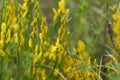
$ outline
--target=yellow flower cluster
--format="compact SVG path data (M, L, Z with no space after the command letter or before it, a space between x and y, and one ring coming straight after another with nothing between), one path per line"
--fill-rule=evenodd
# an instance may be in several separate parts
M120 51L120 44L119 46L120 42L120 11L119 7L115 6L114 7L114 14L112 15L113 21L114 19L113 28L114 32L116 37L115 38L115 42L118 50L119 49Z
M24 0L24 1L23 5L19 4L18 5L18 11L15 10L15 7L14 0L11 0L10 3L7 8L6 18L5 22L3 22L1 26L0 39L0 57L2 56L3 57L4 56L9 59L12 55L11 65L12 63L15 67L12 75L14 75L18 77L24 75L31 79L42 80L46 80L47 78L51 80L55 79L60 80L62 79L67 80L65 79L72 80L96 80L97 75L96 74L92 69L91 57L90 57L85 48L85 44L82 40L78 40L77 47L71 47L68 39L68 35L71 33L67 31L67 26L69 11L70 10L66 8L66 0L63 0L59 1L58 5L58 9L53 8L54 15L53 20L55 23L59 18L59 28L57 32L57 36L55 40L56 41L51 41L48 35L48 31L49 27L47 25L47 21L45 17L40 18L39 10L40 10L39 6L39 2L34 0ZM24 58L27 62L27 58L29 61L28 66L26 62L25 64ZM29 55L32 59L30 58L29 60ZM19 73L14 73L14 72L18 72ZM22 65L26 65L25 67ZM23 79L22 77L21 80Z
M6 29L6 24L4 22L1 27L2 33L1 31L0 43L0 54L3 56L5 56L5 52L3 50L4 45L5 41L5 37Z
M69 9L66 9L66 0L61 0L58 5L59 7L59 9L57 11L54 7L53 9L54 15L53 20L56 21L60 15L62 13L66 15L68 15L69 11Z
M42 18L42 23L40 29L41 27L41 33L39 34L40 42L40 50L39 48L40 51L38 55L37 53L38 51L38 45L35 46L35 50L34 53L35 51L33 63L34 65L38 60L39 59L40 59L43 53L44 49L46 45L46 41L45 37L46 39L47 29L46 22L46 18ZM30 38L30 40L31 40L31 39Z

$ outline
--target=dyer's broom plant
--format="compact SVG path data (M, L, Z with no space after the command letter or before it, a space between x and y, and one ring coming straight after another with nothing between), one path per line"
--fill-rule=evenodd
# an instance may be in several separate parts
M58 9L54 8L52 9L53 11L54 16L53 17L53 21L51 21L52 27L48 26L46 17L42 17L42 16L40 12L40 3L36 0L25 0L22 2L20 2L16 0L5 0L3 6L2 14L0 22L1 27L0 28L0 80L102 80L101 75L101 67L102 65L99 66L95 58L91 60L91 56L89 54L86 49L86 44L80 39L77 41L76 45L72 45L70 35L71 37L71 32L68 31L67 25L71 18L70 19L69 12L70 12L68 8L66 8L67 1L65 0L60 0L58 4ZM120 32L119 30L120 26L120 22L119 18L120 16L120 11L118 10L117 9L117 13L113 15L114 23L115 43L116 49L120 50ZM115 63L114 63L116 68L113 69L118 69L118 71L110 71L108 68L108 72L114 72L111 75L119 73L119 65L118 66L119 59L119 57L118 59L119 54L116 55L117 52L113 51L112 59L109 61L115 60ZM105 64L108 65L110 64Z

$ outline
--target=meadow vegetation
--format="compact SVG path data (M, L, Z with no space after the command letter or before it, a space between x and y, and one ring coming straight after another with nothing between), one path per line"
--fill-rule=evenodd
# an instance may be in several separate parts
M41 0L4 0L0 2L0 61L0 80L116 80L120 80L120 6L119 2L111 0L110 1L100 0L96 1L96 0L58 0L54 1L52 0L48 2L50 2L48 5L47 1ZM52 8L48 8L52 3ZM47 12L50 11L50 15L49 12Z

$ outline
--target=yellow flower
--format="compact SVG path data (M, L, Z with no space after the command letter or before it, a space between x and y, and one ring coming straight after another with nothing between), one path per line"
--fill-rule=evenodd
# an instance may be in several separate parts
M35 34L35 33L34 29L31 33L32 38L34 38Z
M15 32L18 31L18 26L16 25L14 25L13 28Z
M1 28L3 32L6 32L6 24L4 23L2 23L2 27Z
M24 2L28 3L29 0L24 0Z
M28 12L27 3L24 3L22 7L23 11L24 9L25 11L23 14L21 18L24 18L27 14Z
M80 54L81 53L85 51L85 45L83 41L79 40L77 44L77 48L78 46L77 50Z
M119 34L119 27L118 23L114 23L113 25L113 27L114 25L113 30L115 34Z
M1 40L4 40L5 36L4 32L2 30L1 35Z
M68 79L71 80L73 80L71 79L75 76L71 73L69 74L68 75Z
M56 59L56 57L55 53L50 53L49 58L51 60L55 61Z
M42 23L40 27L41 31L41 33L39 33L40 42L42 46L43 46L45 42L44 38L46 37L47 29L48 29L46 25L46 18L42 18Z
M19 41L18 43L19 38L18 40L18 34L16 32L14 35L15 43L17 43L18 45Z
M115 9L117 9L117 12L112 15L112 16L114 20L113 26L113 30L115 34L115 41L116 45L114 45L118 48L116 49L120 49L120 44L119 46L120 42L120 10L116 8L118 8L115 4Z
M115 21L116 19L116 14L112 14L112 17Z
M39 9L39 2L37 0L35 3L35 8L38 9Z
M65 25L61 25L61 26L58 31L58 36L60 40L61 41L64 37L66 33L66 30L64 26Z
M69 11L69 9L66 9L66 10L65 14L68 15Z
M0 50L1 57L2 55L4 57L5 56L5 52L1 49Z
M7 44L10 40L11 34L10 36L11 32L10 29L9 29L6 34L7 40L6 38L6 42Z
M88 71L87 74L87 78L85 79L90 80L96 80L96 78L94 77L96 77L94 73L90 71Z
M0 40L0 48L1 50L4 46L4 41L2 40Z
M51 53L54 53L56 51L56 47L57 46L51 45L49 49L50 54Z
M42 46L43 42L43 36L45 36L41 33L40 32L39 36L41 44Z
M37 18L35 17L31 24L31 26L35 26L35 25L37 22Z
M116 43L117 49L119 49L120 51L120 33L117 37L116 35Z
M22 7L23 10L27 10L27 3L24 3Z
M53 75L56 76L58 76L59 69L54 69Z
M35 53L39 52L38 51L38 45L36 45L35 48Z
M53 21L56 21L58 17L60 14L60 8L58 11L54 8L52 9L54 14Z
M57 36L57 40L55 46L58 48L60 45L60 41L58 37Z
M66 3L65 0L61 0L59 3L59 5L58 5L62 13L66 12L65 11L65 7Z
M38 61L42 55L42 52L38 53L40 54L35 54L34 57L33 61L33 65L38 62Z
M46 34L48 30L47 26L45 26L43 31L44 33L45 34Z
M20 35L20 46L23 46L24 44L24 39L23 35Z
M87 62L88 65L91 65L91 57L88 57Z
M34 3L35 0L31 0L31 3Z
M63 70L65 73L67 72L71 72L69 71L73 68L70 66L72 66L74 62L73 62L72 58L70 58L66 57L64 61L65 61L65 66L64 64Z
M37 61L41 58L42 54L42 47L40 45L40 53L39 54L35 53L34 56L33 64L37 63Z
M45 70L42 70L41 74L42 78L42 80L46 80L46 75Z
M32 48L33 47L33 43L31 37L29 40L29 47Z
M38 61L38 57L37 52L35 55L34 53L33 65Z

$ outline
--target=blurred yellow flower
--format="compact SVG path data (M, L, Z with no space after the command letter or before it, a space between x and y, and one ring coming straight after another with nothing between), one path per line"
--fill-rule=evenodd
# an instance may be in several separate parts
M59 69L54 69L53 75L56 76L58 76Z
M4 45L4 41L2 40L0 40L0 49L2 49Z
M49 49L50 54L51 53L54 53L56 51L56 47L57 46L51 45Z
M58 5L60 10L61 10L62 14L63 13L65 12L65 8L66 2L65 0L61 0Z
M0 50L1 57L2 55L4 57L5 56L5 52L1 49Z
M32 48L33 47L33 43L31 37L29 40L29 47Z
M24 39L23 35L20 35L20 46L23 46L24 44Z
M24 2L28 3L29 0L24 0Z
M115 34L115 46L118 47L116 48L120 50L120 44L119 46L120 42L120 11L119 6L118 8L115 4L114 8L115 7L114 11L116 12L113 14L112 15L113 20L114 18L113 26L113 30Z
M85 50L85 45L83 41L81 40L79 40L77 44L77 50L79 53L83 53Z
M41 75L42 80L46 80L46 75L45 70L42 70Z
M6 34L7 40L6 38L6 42L7 44L10 40L11 34L11 30L9 29Z
M56 21L59 15L59 14L55 8L52 9L54 14L53 21Z
M4 23L3 22L1 28L4 33L6 32L6 24Z
M14 35L15 43L17 43L18 45L19 41L18 43L19 38L18 40L18 34L16 32Z
M38 51L38 45L35 46L35 51L33 52L37 53Z

